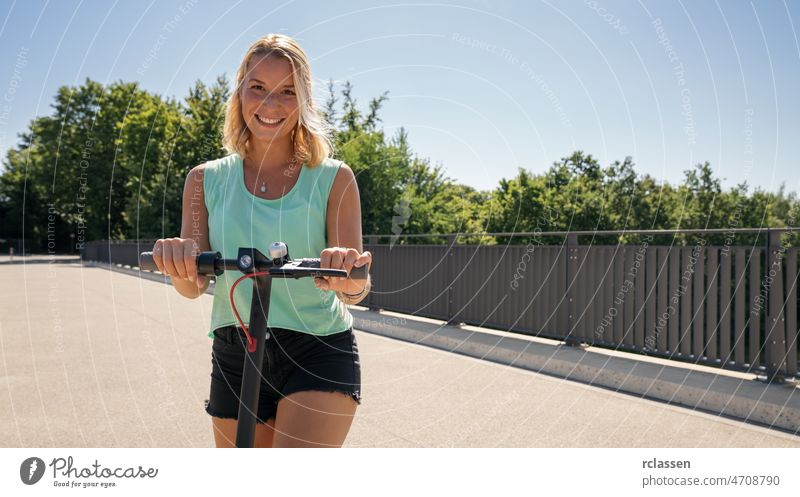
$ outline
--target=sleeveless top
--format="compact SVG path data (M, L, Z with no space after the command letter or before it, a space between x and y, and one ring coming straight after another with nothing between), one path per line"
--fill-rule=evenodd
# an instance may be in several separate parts
M336 175L342 162L329 158L313 168L304 163L299 166L299 178L289 192L279 199L263 199L252 194L244 184L244 165L240 156L235 153L207 163L204 170L204 198L208 214L209 242L212 250L220 252L225 259L236 259L239 247L254 247L268 257L268 246L278 240L287 244L290 259L319 258L322 250L327 248L326 215L329 194ZM317 289L311 277L297 278L273 278L272 283L267 324L269 328L283 328L320 336L345 331L353 326L353 315L332 291ZM230 287L243 273L229 270L216 277L209 338L213 338L214 329L229 325L239 325L230 303ZM236 287L234 295L236 310L244 323L249 326L253 282L250 277L241 281Z

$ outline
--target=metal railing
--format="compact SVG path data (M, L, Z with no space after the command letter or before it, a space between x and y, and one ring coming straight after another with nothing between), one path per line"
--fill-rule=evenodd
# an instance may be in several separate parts
M781 237L797 228L772 229L578 231L425 235L367 235L364 249L373 252L372 291L361 305L432 318L563 340L570 345L587 344L764 375L769 382L798 377L798 343L797 247L786 246ZM94 242L86 244L82 258L137 266L137 254L152 247L153 240L120 243ZM736 236L752 234L764 237L764 243L741 245L707 243L708 239L721 234ZM622 235L639 237L638 244L594 245L593 241ZM509 243L461 245L457 240L472 237L507 238ZM445 237L447 244L419 244L397 243L401 238ZM653 240L693 235L694 243L654 245ZM588 244L579 244L579 237L592 237ZM558 237L563 243L551 244ZM379 242L390 237L391 243Z

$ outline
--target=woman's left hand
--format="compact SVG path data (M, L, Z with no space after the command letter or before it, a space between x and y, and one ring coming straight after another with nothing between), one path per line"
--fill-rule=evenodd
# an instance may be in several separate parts
M341 269L346 270L349 274L353 267L359 267L367 265L369 271L372 260L372 255L368 250L361 253L355 248L335 247L331 247L323 250L320 255L320 268ZM324 277L314 277L315 285L322 290L339 291L349 294L358 294L365 286L368 280L354 280L349 278L324 276Z

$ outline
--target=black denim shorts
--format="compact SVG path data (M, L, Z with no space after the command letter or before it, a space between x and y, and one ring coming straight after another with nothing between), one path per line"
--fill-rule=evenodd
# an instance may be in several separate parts
M319 336L282 328L268 328L263 364L257 416L257 423L264 423L276 415L278 401L285 396L300 391L310 390L343 392L353 397L357 403L361 404L361 372L356 337L351 329L325 336ZM210 416L238 419L243 366L246 355L247 339L242 329L231 325L214 330L215 337L212 346L212 364L210 394L205 409Z

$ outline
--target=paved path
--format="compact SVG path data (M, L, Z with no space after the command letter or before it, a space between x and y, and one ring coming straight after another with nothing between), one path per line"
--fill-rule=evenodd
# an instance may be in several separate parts
M210 419L203 409L209 386L211 340L207 338L212 298L209 294L193 301L183 298L169 285L107 269L57 261L52 263L0 265L0 412L0 447L213 447ZM777 431L603 389L357 331L362 364L363 400L345 446L395 447L800 447L800 438Z

